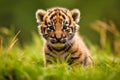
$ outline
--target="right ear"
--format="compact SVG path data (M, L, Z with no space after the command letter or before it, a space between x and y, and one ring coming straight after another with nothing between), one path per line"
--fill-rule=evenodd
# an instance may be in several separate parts
M78 23L80 19L80 11L77 9L73 9L71 12L73 19L76 23Z
M46 13L46 11L41 9L40 9L36 11L36 15L37 23L41 23L43 20L43 18Z

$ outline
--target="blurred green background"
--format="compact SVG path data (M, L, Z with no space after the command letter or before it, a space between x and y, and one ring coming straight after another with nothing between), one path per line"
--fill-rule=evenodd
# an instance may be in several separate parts
M0 0L0 27L5 27L9 29L11 29L11 25L15 29L16 33L20 30L21 32L19 35L19 40L22 42L26 43L26 42L30 43L32 39L31 38L31 34L34 30L37 34L38 32L37 28L38 24L36 23L35 14L36 10L41 9L39 8L46 9L47 9L51 7L57 7L55 6L65 7L71 10L72 9L76 8L80 9L81 13L81 20L79 24L81 28L79 30L82 35L88 38L91 42L96 43L100 42L99 41L99 35L97 32L90 28L90 24L97 20L102 20L107 21L111 20L115 23L119 30L120 28L120 21L119 23L120 15L120 0L62 0L64 1L60 0Z

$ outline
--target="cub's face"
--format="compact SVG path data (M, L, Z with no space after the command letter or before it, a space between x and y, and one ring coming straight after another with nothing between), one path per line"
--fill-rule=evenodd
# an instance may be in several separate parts
M80 13L78 9L75 9L71 11L67 10L69 9L62 8L56 7L58 8L52 8L47 10L47 11L40 9L36 12L36 17L38 24L39 22L39 27L38 27L42 36L51 44L65 44L65 43L73 38L75 33L78 26L77 24L79 21Z

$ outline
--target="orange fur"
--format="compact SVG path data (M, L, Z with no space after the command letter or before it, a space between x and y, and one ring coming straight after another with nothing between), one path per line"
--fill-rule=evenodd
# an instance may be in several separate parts
M55 7L56 8L51 8L46 11L41 9L36 12L36 17L38 24L39 22L39 27L38 27L41 34L45 40L44 45L45 65L51 64L51 63L59 61L60 62L65 62L67 59L67 63L71 65L76 64L81 64L85 66L92 64L92 62L89 50L88 49L81 38L77 33L77 32L79 25L77 23L79 22L80 16L80 11L77 9L75 9L71 11L65 8ZM67 58L67 57L69 57L68 61Z

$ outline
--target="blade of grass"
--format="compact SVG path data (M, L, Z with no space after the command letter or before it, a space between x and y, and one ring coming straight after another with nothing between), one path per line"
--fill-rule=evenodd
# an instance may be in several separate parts
M9 52L13 47L18 40L17 37L19 35L20 31L18 31L18 32L14 37L11 42L7 50L7 53L9 53Z

